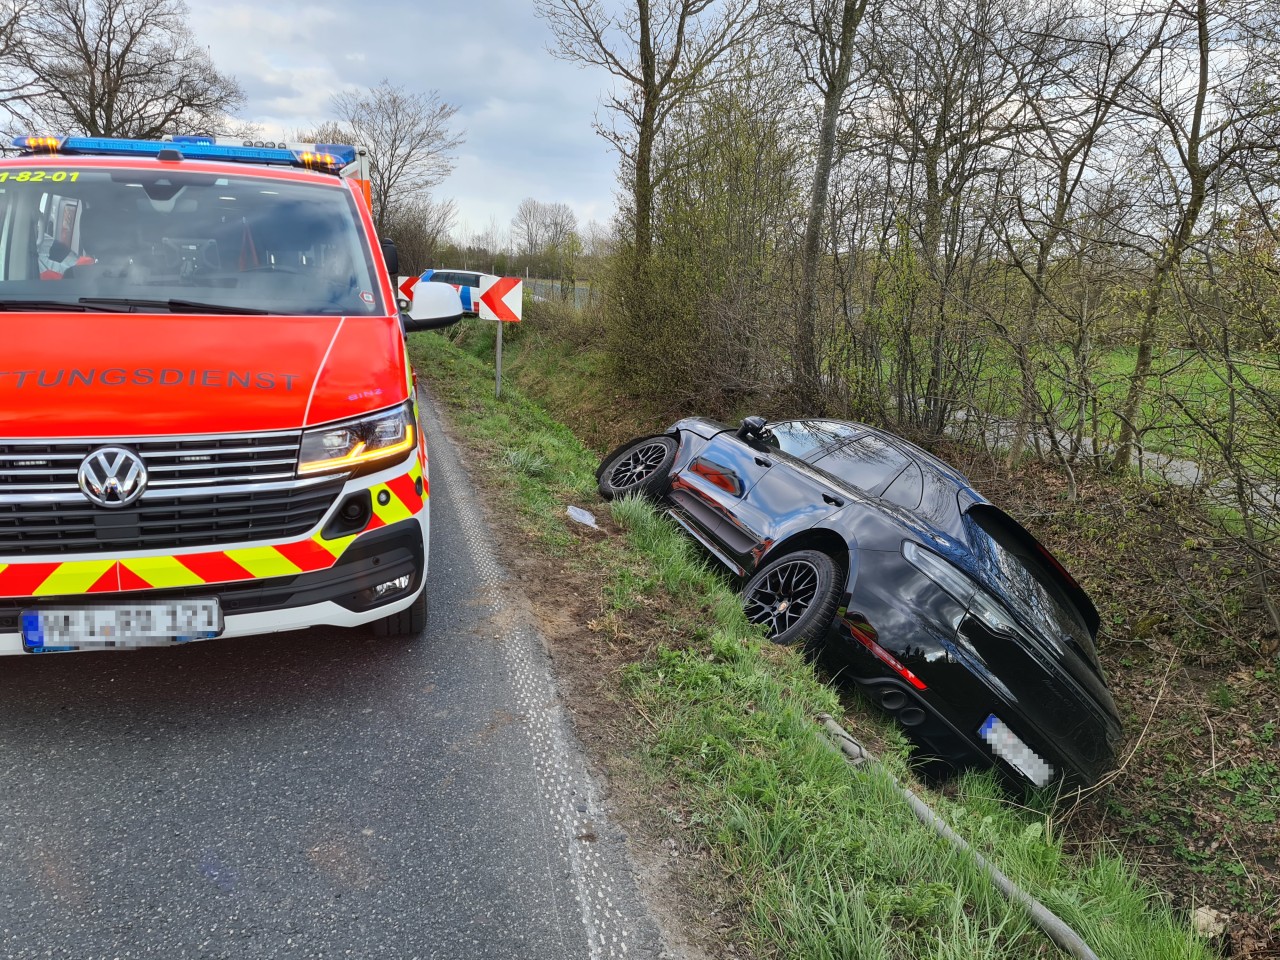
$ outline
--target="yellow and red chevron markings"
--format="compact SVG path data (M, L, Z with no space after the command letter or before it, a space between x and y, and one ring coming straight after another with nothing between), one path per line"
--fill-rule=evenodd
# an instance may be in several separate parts
M78 595L206 585L287 576L327 569L333 566L359 534L327 541L317 533L313 537L288 544L254 546L163 556L147 556L120 560L102 559L0 564L0 597ZM371 488L373 515L362 533L412 517L422 510L427 493L420 465L416 463L408 473ZM379 493L388 492L387 504L379 504ZM417 494L417 480L423 479L423 495Z
M415 462L410 471L385 483L373 486L370 490L372 501L373 516L363 532L406 519L418 513L422 508L428 493L426 478L422 475L421 465ZM385 505L379 502L384 491L389 494L388 501ZM423 488L422 494L417 493L417 484L421 480Z

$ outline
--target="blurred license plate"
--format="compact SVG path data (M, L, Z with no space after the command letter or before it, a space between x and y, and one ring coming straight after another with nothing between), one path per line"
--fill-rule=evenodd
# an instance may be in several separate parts
M50 652L83 649L156 646L215 637L223 631L223 618L217 599L165 603L56 609L27 610L22 612L22 632L24 648L31 652Z

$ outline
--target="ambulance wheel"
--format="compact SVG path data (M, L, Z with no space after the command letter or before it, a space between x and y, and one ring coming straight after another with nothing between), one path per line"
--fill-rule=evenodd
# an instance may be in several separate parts
M425 586L416 600L406 609L377 621L372 624L374 636L378 638L397 639L415 639L425 630L428 614L428 606Z

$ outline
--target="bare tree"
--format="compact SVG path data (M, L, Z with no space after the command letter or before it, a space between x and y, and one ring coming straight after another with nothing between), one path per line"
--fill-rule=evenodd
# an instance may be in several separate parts
M24 41L21 33L22 27L32 5L31 0L0 0L0 106L12 115L31 93L31 86L18 61L17 54Z
M1162 191L1151 208L1153 265L1143 297L1136 354L1125 399L1119 411L1121 426L1112 470L1126 472L1142 435L1140 419L1169 283L1194 241L1209 197L1256 164L1274 165L1276 139L1280 139L1280 108L1270 91L1275 49L1280 42L1274 7L1266 0L1245 0L1219 8L1205 0L1169 3L1170 28L1159 58L1129 108L1132 114L1150 124L1152 132L1148 150L1156 161L1156 179Z
M584 256L591 258L602 258L610 256L616 252L616 234L610 226L591 219L582 230L582 236L584 247Z
M525 198L519 205L511 223L511 227L520 252L532 261L541 255L545 247L547 227L545 205L532 198Z
M332 97L332 106L339 122L316 132L335 136L335 142L356 143L368 148L372 199L376 227L380 233L387 227L398 202L418 202L444 181L453 168L452 154L464 141L464 135L453 130L450 125L459 108L443 101L437 91L413 93L384 79L379 85L363 92L346 91Z
M801 252L801 283L797 301L796 377L799 401L803 409L815 409L819 402L820 370L815 324L818 302L818 271L821 240L836 147L837 120L851 81L857 30L866 8L867 0L784 0L775 13L791 35L793 46L800 55L806 79L822 96L815 160Z
M1089 372L1099 285L1089 282L1089 265L1107 259L1105 250L1115 239L1106 235L1106 220L1118 217L1116 180L1124 174L1108 174L1096 155L1119 150L1120 125L1112 122L1117 105L1163 40L1167 19L1138 9L1125 16L1106 16L1087 2L1054 6L1040 27L1016 37L1014 45L1002 52L1012 65L1032 122L1010 144L1010 163L1022 176L1011 178L1007 206L995 220L1008 258L1030 286L1023 304L1006 319L990 317L999 335L1010 345L1021 382L1021 404L1007 453L1009 464L1018 462L1030 433L1040 427L1059 456L1073 460L1086 449L1097 453L1098 437L1085 448L1084 433L1087 404L1093 400ZM1042 371L1032 349L1041 334L1043 313L1048 313L1050 330L1040 343L1069 344L1071 369L1059 372L1063 401L1075 407L1065 423L1046 408L1040 392ZM1059 434L1070 430L1065 450L1059 444Z
M153 137L174 132L221 132L228 123L227 115L243 101L243 93L233 77L220 72L186 25L188 10L183 0L50 0L30 6L17 27L18 42L12 57L27 88L17 111L32 127L54 131L78 131L97 136Z
M603 68L623 83L606 102L623 124L597 127L626 160L632 196L632 234L637 276L649 260L652 247L654 189L666 172L654 168L655 141L672 110L697 92L725 52L742 42L754 28L760 0L631 0L621 5L599 0L535 0L536 8L556 34L558 45L554 53L566 60Z
M920 256L900 260L929 279L912 297L912 322L922 326L903 330L896 344L899 388L897 416L904 422L933 434L941 434L963 393L973 387L980 367L978 354L985 346L972 329L974 314L968 307L969 297L990 262L994 244L989 197L1004 191L1005 147L1028 120L1011 64L998 54L1026 24L1019 0L886 0L868 14L863 44L869 64L870 102L857 123L867 149L888 154L892 190L900 192L893 216L906 219L915 235Z
M437 261L438 251L448 237L456 218L456 206L452 200L437 201L429 196L413 198L393 205L387 227L387 234L396 240L402 274L417 274Z
M578 230L577 216L566 203L555 203L547 205L547 244L553 250L563 250L571 237L576 237Z
M538 275L566 280L572 271L573 260L581 251L577 219L572 209L566 203L543 203L530 197L521 202L511 222L511 231L527 268L536 271Z

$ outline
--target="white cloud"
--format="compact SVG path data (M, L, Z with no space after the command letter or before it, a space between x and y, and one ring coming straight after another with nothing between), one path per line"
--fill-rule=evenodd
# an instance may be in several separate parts
M385 78L413 90L438 90L442 98L460 108L455 122L467 135L453 174L439 192L456 200L461 216L475 229L484 229L493 216L505 227L523 197L571 204L582 221L605 219L612 214L616 158L591 126L608 77L555 59L547 51L553 36L526 0L482 0L441 10L438 4L410 6L383 0L369 0L356 6L337 0L275 0L270 4L192 5L191 26L221 68L235 75L248 95L241 114L276 136L312 126L329 118L329 98L341 89L369 87Z

